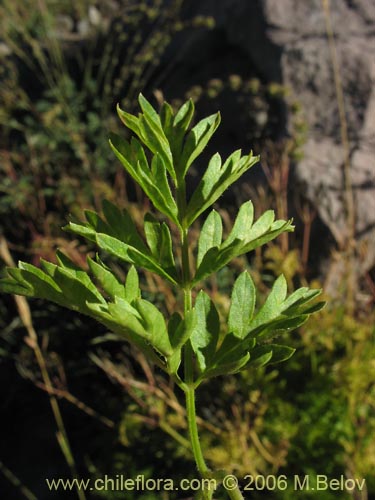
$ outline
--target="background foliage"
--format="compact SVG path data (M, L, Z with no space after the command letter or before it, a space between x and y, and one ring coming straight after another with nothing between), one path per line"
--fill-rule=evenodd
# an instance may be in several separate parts
M127 208L135 219L141 221L149 203L126 176L108 146L109 131L116 132L115 103L132 112L137 105L135 97L140 90L157 103L163 101L162 87L177 57L176 51L194 30L213 29L212 18L185 18L182 1L121 2L118 10L105 1L99 10L91 1L2 1L0 5L0 168L1 258L6 261L8 248L13 258L38 264L40 257L52 260L56 247L62 248L78 265L86 266L82 255L93 250L77 239L68 238L61 230L68 213L81 218L83 207L100 210L103 197ZM218 468L225 465L240 477L246 474L319 474L367 477L368 499L375 494L375 412L374 317L371 300L358 301L354 311L347 309L343 293L324 310L293 336L296 354L287 365L212 381L202 388L199 403L200 425L205 448L211 448L210 462ZM141 355L134 353L137 363L133 363L128 347L106 341L105 335L90 320L41 301L32 301L32 320L61 411L72 449L76 469L82 477L125 474L130 478L142 473L150 477L194 477L194 468L185 442L186 426L182 405L161 374L153 371ZM241 184L235 193L221 201L218 209L228 228L240 202L251 198L258 213L273 207L280 219L295 216L298 230L294 236L285 235L262 251L239 259L206 283L211 294L220 305L221 318L228 312L231 287L244 265L266 297L277 274L285 273L290 290L304 284L324 285L324 277L317 273L314 241L309 238L315 222L313 209L302 199L295 200L296 213L291 213L290 198L295 196L288 182L290 169L308 132L300 115L299 105L280 85L255 78L217 75L212 79L175 98L175 106L191 95L202 114L220 108L220 99L229 95L243 111L238 123L246 128L246 142L262 154L263 177ZM70 476L70 470L55 438L56 427L35 353L25 334L26 312L9 297L0 297L0 353L2 430L1 489L5 498L49 498L44 483L45 476ZM162 310L172 311L177 300L157 277L142 273L141 286L146 299L155 301ZM292 136L281 140L278 136L277 110L285 102L293 115ZM344 493L319 492L319 498L351 498ZM102 498L122 498L122 493L106 492ZM278 492L273 498L290 498L291 492ZM304 499L306 494L293 491L293 497ZM57 498L73 498L61 492ZM161 498L153 493L143 498ZM265 112L275 120L264 120ZM257 496L270 498L269 492Z

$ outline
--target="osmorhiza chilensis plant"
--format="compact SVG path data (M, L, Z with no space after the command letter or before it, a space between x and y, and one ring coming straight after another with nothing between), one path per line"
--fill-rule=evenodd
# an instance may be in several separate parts
M65 229L94 243L104 252L130 265L124 284L98 256L94 259L87 258L89 273L76 266L61 252L57 252L57 265L41 259L41 268L22 262L15 268L7 268L7 274L0 283L3 292L50 300L62 306L92 317L122 339L134 345L154 364L167 374L185 394L189 437L197 468L201 476L221 483L224 473L212 471L206 463L201 447L196 418L195 391L208 379L287 360L295 351L291 347L274 343L274 338L284 332L298 327L306 321L310 314L320 309L324 303L313 301L321 291L300 288L287 297L287 286L284 276L278 277L263 305L256 309L256 290L250 274L245 270L236 280L232 291L226 331L221 333L218 311L209 295L198 286L235 258L267 243L282 233L293 230L292 221L274 220L274 211L268 210L255 222L253 205L249 200L240 207L228 236L223 240L223 223L218 211L211 210L202 225L196 250L190 249L189 230L196 219L218 200L225 190L260 159L250 154L243 156L238 149L223 162L218 152L213 157L189 200L186 196L186 175L194 160L201 154L220 123L220 113L209 116L189 129L194 112L194 104L190 99L175 114L169 103L164 103L159 114L141 94L139 100L141 111L137 117L117 108L120 119L135 135L130 142L114 134L109 144L127 172L143 190L161 216L150 213L145 214L141 235L129 213L106 201L102 206L103 217L92 211L85 211L86 222L68 224ZM183 315L177 311L166 319L154 304L142 298L137 268L142 268L159 276L184 295ZM196 498L211 500L214 493L213 482L206 481L212 485L198 492ZM180 236L179 251L173 248L170 224L177 226ZM225 491L232 500L243 498L239 487Z

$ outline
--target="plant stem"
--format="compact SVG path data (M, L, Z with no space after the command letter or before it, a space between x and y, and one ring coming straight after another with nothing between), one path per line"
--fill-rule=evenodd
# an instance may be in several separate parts
M203 478L207 477L209 470L204 459L200 443L197 422L195 399L194 372L193 367L193 349L189 340L184 347L184 389L186 400L186 406L189 434L191 446L198 471ZM182 226L180 230L181 240L181 256L182 278L182 286L184 293L184 316L192 309L192 297L190 281L190 271L189 252L188 231L183 222L186 210L186 188L185 181L181 180L177 189L177 202ZM213 492L201 490L201 498L204 500L211 500Z
M185 393L186 401L186 407L190 442L197 468L202 478L206 478L210 477L210 470L207 465L204 458L200 442L197 421L195 398L195 392L196 386L194 382L193 357L193 350L189 340L184 347L184 375L185 377L183 389ZM189 253L188 230L184 225L183 221L186 209L186 187L183 180L177 188L177 199L182 227L180 230L181 240L181 255L182 277L184 296L184 316L192 309L192 297L190 279L190 268ZM243 500L243 497L238 487L234 490L227 492L231 500ZM203 500L211 500L214 492L211 490L206 490L202 489L200 497Z
M197 422L196 418L195 395L195 391L194 387L189 387L185 391L186 399L186 403L187 415L189 431L190 439L194 456L198 470L203 477L207 477L209 470L204 459L201 447L199 438Z
M244 500L244 498L238 486L237 485L236 489L232 490L227 490L227 492L231 500Z

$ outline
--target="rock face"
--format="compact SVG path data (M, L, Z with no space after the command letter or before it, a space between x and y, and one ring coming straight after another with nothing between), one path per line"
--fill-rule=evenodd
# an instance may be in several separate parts
M310 0L302 2L295 0L265 0L264 5L264 14L268 24L267 33L270 39L282 49L281 64L284 83L291 87L304 108L309 130L309 138L305 146L304 158L296 167L296 178L303 184L307 196L316 206L323 221L327 224L338 243L344 246L347 226L344 180L344 151L341 141L339 112L334 80L332 59L325 27L326 17L320 0ZM335 36L335 44L343 91L350 148L350 172L355 204L356 236L366 246L358 263L363 272L375 264L375 52L375 3L370 0L343 1L343 0L330 1L331 23Z
M269 81L275 81L287 86L302 106L308 129L308 140L304 147L304 157L295 167L295 182L317 209L321 220L327 225L338 244L345 247L347 223L344 181L344 151L341 141L341 128L331 53L326 28L326 17L321 0L214 0L201 0L198 5L190 7L203 14L212 15L230 44L245 52L259 75ZM330 0L331 23L335 37L335 44L343 91L350 149L350 173L355 205L356 237L360 241L362 256L357 262L362 273L375 265L375 2L371 0Z

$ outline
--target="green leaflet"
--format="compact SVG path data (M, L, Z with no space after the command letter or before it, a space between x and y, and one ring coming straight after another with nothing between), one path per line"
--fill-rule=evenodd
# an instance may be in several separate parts
M253 225L249 226L249 230L247 234L239 236L242 241L244 241L244 247L248 246L251 242L259 238L268 232L278 228L278 226L273 226L274 220L275 215L273 210L268 210L256 221L255 221ZM284 225L285 222L286 221L277 221ZM247 217L247 220L250 220L250 217ZM240 219L239 224L240 225L242 221ZM233 229L236 229L236 223L235 225ZM240 210L239 215L242 215Z
M144 336L148 341L150 337L148 332L144 329L142 322L142 317L135 306L131 304L126 300L117 297L114 303L108 303L107 308L112 317L113 317L123 326L136 333L141 336Z
M126 278L125 287L125 297L128 302L131 303L135 300L141 297L141 294L139 286L139 277L137 272L133 264L130 268Z
M168 365L170 373L176 374L181 362L181 350L182 348L190 338L197 323L197 316L195 308L189 310L183 320L178 313L174 313L171 317L168 323L168 334L172 348L174 352L168 359Z
M253 207L250 201L243 204L239 211L232 229L226 240L219 246L213 246L209 248L200 260L192 283L195 284L216 272L237 256L244 254L270 241L283 232L294 230L291 221L274 221L274 211L266 211L253 225Z
M166 279L175 285L177 282L177 277L170 274L165 271L152 256L140 252L136 249L111 236L104 234L97 234L96 239L97 245L102 249L114 256L124 261L146 269L155 273Z
M158 254L158 250L160 245L161 233L161 225L153 215L149 213L146 213L144 219L144 230L146 238L147 243L151 251L151 254L155 256Z
M194 114L194 102L190 99L184 103L178 111L174 118L173 123L173 127L175 131L174 139L179 143L179 136L183 137L187 130L191 122L192 118Z
M63 300L61 291L53 282L49 282L48 276L44 276L42 272L36 276L33 275L34 273L16 268L7 267L6 270L7 276L0 279L0 290L6 293L15 293L26 296L31 297L45 298L48 292L50 292L54 302L62 304ZM22 262L19 262L19 267Z
M251 251L258 247L263 245L274 239L281 234L285 232L289 232L294 231L294 226L292 226L292 220L287 221L279 220L273 223L267 232L255 239L249 242L243 247L243 251L246 253Z
M79 224L72 222L70 222L62 228L65 231L70 232L83 237L88 240L94 242L96 241L96 231L91 227L89 225Z
M147 100L146 100L141 93L139 97L139 102L144 115L140 117L141 128L141 132L143 132L143 141L155 155L159 154L173 180L176 184L176 175L173 164L173 160L169 142L166 137L162 127L159 115Z
M147 248L139 234L135 225L130 215L126 209L120 210L114 205L105 199L103 202L103 212L106 219L109 231L103 231L97 230L98 233L102 232L110 235L128 244L143 253L147 253Z
M310 290L306 288L302 288L296 291L286 299L286 279L281 275L275 282L271 291L264 304L249 325L249 335L256 337L261 337L265 339L272 337L274 332L294 329L300 326L307 320L309 315L323 308L326 302L318 302L312 305L307 305L321 293L321 290Z
M178 312L174 312L169 319L168 324L168 335L172 346L175 350L178 347L182 329L181 328L183 322L183 318L181 316Z
M33 291L32 287L28 286L24 286L19 283L11 278L0 278L0 292L5 293L33 297Z
M243 356L244 354L253 349L256 343L255 339L251 338L244 339L240 339L232 334L233 333L228 333L224 338L224 339L213 359L212 365L220 365L232 363Z
M285 332L298 328L304 324L307 320L309 316L308 313L293 317L288 317L281 315L273 321L266 322L254 329L253 330L250 324L249 331L249 335L258 339L261 338L262 341L266 340L273 339Z
M181 353L180 338L184 335L185 325L183 320L179 313L174 312L170 318L168 322L168 334L172 348L174 352L167 360L168 368L170 374L177 374L179 367L181 363Z
M40 269L30 264L20 262L18 269L9 268L8 272L10 279L5 278L5 286L11 290L17 291L23 295L49 300L67 308L86 314L91 315L87 305L87 301L93 302L105 305L105 301L91 281L87 273L77 268L61 253L58 259L66 259L65 262L70 266L63 267L52 264L42 260L41 263L44 269Z
M125 209L120 210L114 205L105 199L103 202L103 210L106 220L105 222L97 213L90 211L85 211L87 221L86 225L82 224L69 223L64 229L84 237L92 241L96 242L96 234L101 233L106 234L115 238L138 250L141 253L148 253L147 247L140 236L134 223L129 213Z
M134 300L132 304L125 300L117 298L115 303L109 303L107 307L108 315L104 309L102 313L107 320L110 319L123 328L125 332L130 333L139 337L153 346L158 352L164 356L169 356L174 354L170 343L164 318L155 306L146 300L138 298ZM96 307L98 314L100 314L100 310Z
M88 224L87 225L88 228L92 229L96 232L106 232L110 231L108 224L104 222L102 218L95 212L91 210L85 210L84 213Z
M143 112L137 118L122 110L117 105L117 111L119 116L126 126L132 130L149 149L151 152L160 156L165 167L168 171L175 183L176 183L176 174L174 170L172 154L169 143L164 132L159 115L147 100L140 93L139 98L139 103Z
M236 279L232 292L231 304L229 313L228 322L229 331L233 332L236 337L243 339L248 332L250 323L253 315L256 298L255 286L250 276L246 270Z
M117 104L116 109L119 117L126 127L133 131L136 135L140 136L142 134L141 133L139 125L139 117L137 117L131 114L126 112L120 108L119 104Z
M220 215L214 210L212 210L202 227L198 242L197 266L199 266L204 256L211 248L220 246L222 239L222 221Z
M235 241L245 241L249 239L249 233L253 226L254 210L252 202L249 200L241 205L236 218L234 224L230 233L223 244L222 248L225 248Z
M20 267L21 262L18 263L19 268L15 268L7 267L6 270L7 274L10 278L2 278L2 279L6 280L8 284L14 283L14 285L20 286L31 291L32 293L32 287L25 277L24 278L25 273ZM53 282L52 284L50 285L56 288L59 293L60 291Z
M172 151L173 155L173 140L172 142L173 133L174 110L170 104L165 101L162 105L160 113L160 119L162 127L166 136L169 141Z
M123 307L118 303L105 306L97 304L92 304L88 303L87 306L90 311L90 315L107 328L116 334L115 339L117 339L117 336L126 340L141 350L150 361L160 365L161 361L154 348L149 341L149 337L143 328L136 316L132 316L127 307ZM130 311L134 311L134 307ZM124 300L121 304L124 305ZM137 315L139 314L135 311Z
M160 158L159 155L155 155L151 163L151 167L152 181L158 189L161 194L163 198L163 202L172 215L172 219L178 224L179 217L177 207L173 197L171 191L168 180L166 171Z
M283 304L285 300L287 292L287 284L284 276L280 275L275 282L270 293L267 298L266 301L252 322L250 326L254 329L260 325L270 321L274 319L280 315L283 310Z
M200 291L195 302L195 309L197 318L195 326L191 334L190 339L193 351L195 352L200 370L203 372L210 363L215 352L220 330L220 325L219 316L215 306L209 297L204 291Z
M199 156L216 130L220 123L221 119L220 113L216 113L198 122L188 134L185 140L180 162L182 171L182 178L185 177L186 173L194 160Z
M32 289L32 296L37 298L48 299L58 304L72 309L80 312L82 305L81 298L78 304L70 300L71 297L69 293L67 298L64 292L54 279L40 269L27 263L19 262L19 274L22 281L26 281ZM80 291L86 292L84 289Z
M274 344L267 344L254 348L251 352L251 357L248 365L258 368L267 364L274 364L288 360L295 352L295 349L287 346Z
M161 124L160 118L157 112L156 111L146 98L140 92L138 99L141 108L143 112L145 117L147 117L149 121L153 123L161 134L163 130Z
M170 189L166 180L165 167L164 163L160 161L160 166L157 179L149 167L141 145L134 138L130 144L125 140L115 134L111 134L110 145L116 155L127 171L140 186L153 203L155 208L166 215L178 225L179 225L177 206L172 196ZM160 178L164 179L160 185Z
M268 339L273 338L286 331L297 328L306 321L311 312L322 308L325 303L308 304L320 294L322 290L310 290L306 288L301 288L286 298L286 282L283 276L279 277L275 282L264 304L253 318L256 298L254 285L249 274L245 271L237 279L234 285L228 319L229 334L228 332L219 347L201 369L201 374L198 381L208 378L228 373L234 373L249 366L257 368L269 364L283 361L292 356L295 350L287 346L268 343Z
M59 266L56 270L67 275L69 275L82 284L90 291L92 295L96 297L97 301L100 302L105 303L105 301L87 273L78 266L71 261L65 254L58 250L57 249L56 255ZM41 258L41 264L42 268L51 267L52 265ZM54 280L58 283L59 284L58 280Z
M185 134L189 126L194 113L194 104L191 99L183 104L174 117L173 108L167 103L163 104L161 112L161 122L166 136L169 142L171 150L176 173L178 182L180 183L186 173L185 166L182 161L182 157Z
M286 314L290 314L296 312L301 311L303 305L320 295L321 290L313 289L309 289L305 287L297 290L288 297L285 301L283 305L283 312Z
M106 222L100 218L96 213L94 218L91 212L90 219L95 221L95 228L91 224L89 220L86 225L80 224L70 223L65 229L97 243L99 247L120 259L153 272L167 279L173 284L177 284L177 272L174 265L171 240L169 229L165 223L161 224L160 229L160 238L153 243L153 248L149 249L143 241L139 234L135 225L129 214L126 210L121 211L111 203L105 201L103 204L103 211L106 218ZM149 229L149 222L146 218L146 229L150 238ZM160 244L161 254L156 251L156 246ZM100 228L104 233L96 231L96 227ZM162 257L161 263L159 260L160 254Z
M106 303L86 272L80 269L76 270L67 267L63 267L52 264L41 259L41 265L44 270L54 281L61 290L65 298L75 304L76 308L81 312L87 313L87 302Z
M176 275L175 264L172 247L172 241L169 228L166 223L159 223L153 215L147 212L144 219L144 228L146 239L152 255L169 274Z
M131 304L136 299L140 298L140 291L138 274L134 266L131 266L126 278L125 284L121 284L113 272L102 263L97 255L97 263L88 257L87 259L91 273L92 273L99 284L112 300L119 298L125 300Z
M126 297L125 289L124 285L120 283L114 273L107 268L100 260L97 255L97 263L88 256L87 260L90 270L92 274L98 283L109 297L114 300L116 296L125 299Z
M170 356L173 354L173 350L169 340L167 329L163 315L160 312L153 304L143 299L138 299L134 301L134 305L141 315L142 317L144 327L148 334L150 339L150 343L154 346L156 350L165 356Z
M255 338L249 338L241 340L231 334L227 334L219 349L212 360L211 364L206 369L198 380L201 380L231 373L235 373L248 367L259 368L268 364L275 364L289 359L294 353L295 349L282 345L272 344L256 345Z
M234 374L238 372L244 368L247 364L250 358L250 353L245 353L242 357L238 357L231 362L225 363L211 366L202 376L198 378L199 384L202 380L222 375Z
M208 365L201 375L199 380L201 380L229 373L235 373L245 367L250 358L250 354L249 352L254 346L256 342L254 338L242 340L230 333L228 333L225 337L219 348L210 361Z
M181 318L181 317L177 312L172 315L168 324L168 331L171 344L174 349L180 349L190 338L194 330L197 325L198 317L197 313L196 308L192 308L185 316L185 318Z
M207 169L188 203L187 211L185 219L186 226L190 226L198 216L216 201L230 185L234 183L240 176L258 162L259 157L254 157L251 152L248 156L241 157L241 149L231 154L223 165L219 154L217 152L211 159Z

